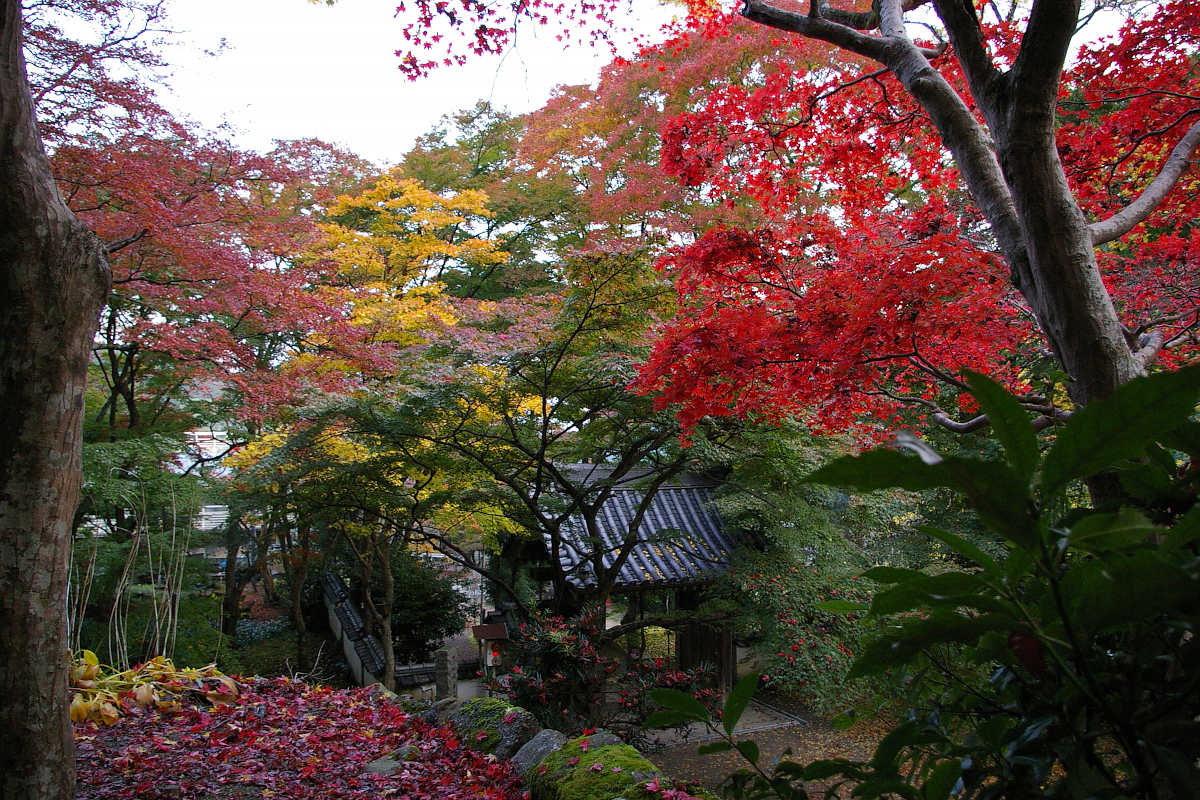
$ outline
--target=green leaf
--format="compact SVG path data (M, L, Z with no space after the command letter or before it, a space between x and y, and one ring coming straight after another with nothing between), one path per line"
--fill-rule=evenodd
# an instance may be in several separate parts
M740 718L744 712L758 685L759 674L755 672L742 677L730 691L722 712L722 722L726 733L731 734Z
M1159 552L1142 550L1131 554L1115 553L1091 558L1072 567L1060 584L1063 597L1076 628L1085 632L1096 633L1136 624L1151 625L1160 614L1169 613L1196 597L1200 586L1183 570L1163 558Z
M1175 450L1186 453L1194 458L1200 458L1200 422L1188 421L1161 437L1163 443Z
M696 698L689 694L675 689L658 688L649 690L650 698L665 709L678 712L698 721L705 721L708 717L708 711Z
M984 568L987 572L999 572L999 563L981 549L955 534L936 528L928 526L919 526L918 530L935 539L942 542L958 553Z
M732 746L728 741L722 740L719 740L702 744L698 748L697 752L702 755L714 754L731 750Z
M894 567L878 566L865 571L862 576L878 583L905 583L926 578L926 574L916 570Z
M1197 399L1200 395L1200 365L1132 380L1119 388L1108 398L1094 401L1074 414L1059 431L1057 440L1043 462L1040 487L1045 498L1057 496L1071 480L1094 475L1122 460L1140 456L1150 443L1181 426L1194 413Z
M978 576L963 572L948 572L933 576L921 575L920 579L910 581L876 594L872 600L871 613L876 616L885 616L924 607L947 606L952 608L965 605L983 610L1004 611L1004 607L990 594L988 586Z
M1132 497L1149 504L1169 494L1173 488L1173 475L1169 472L1163 470L1156 464L1136 464L1130 467L1119 470L1117 474L1123 490Z
M817 608L830 613L839 614L862 612L870 609L867 604L843 600L829 600L817 604Z
M759 754L759 749L757 744L752 740L747 739L736 742L736 748L749 763L758 764Z
M962 774L962 763L956 760L938 763L929 774L922 787L922 800L947 800L956 783Z
M999 384L982 374L966 371L966 378L972 394L990 421L993 433L1004 448L1009 464L1028 482L1034 472L1039 456L1036 433L1025 411L1017 400Z
M833 717L830 721L830 725L836 730L842 731L847 730L854 725L855 720L852 712L843 712Z
M904 748L918 743L925 740L924 733L916 722L909 720L898 725L880 741L870 762L873 767L878 770L898 771L897 758Z
M908 663L927 647L940 643L974 644L984 633L995 630L1010 630L1014 624L1010 615L986 614L971 616L941 610L931 613L928 618L909 620L884 636L869 642L852 666L847 676L847 680L883 672L889 668Z
M1028 479L1023 479L1014 469L1001 462L951 457L931 463L890 450L876 449L857 456L836 459L808 476L808 481L854 488L866 491L895 487L913 491L942 487L955 489L965 495L982 519L1004 537L1021 545L1030 546L1035 543L1029 511Z
M823 466L808 476L806 481L870 491L886 488L897 487L912 491L947 486L946 479L941 472L917 458L890 449L875 449L853 457L841 457Z
M1167 544L1172 548L1180 548L1200 539L1200 503L1192 507L1188 512L1178 519L1167 535Z
M1090 552L1096 552L1124 547L1145 541L1150 536L1162 532L1161 528L1155 525L1140 512L1131 508L1123 507L1114 513L1102 513L1088 515L1072 526L1069 540L1071 546Z
M660 728L673 727L685 723L697 721L694 715L674 710L659 710L650 713L642 724L643 728Z

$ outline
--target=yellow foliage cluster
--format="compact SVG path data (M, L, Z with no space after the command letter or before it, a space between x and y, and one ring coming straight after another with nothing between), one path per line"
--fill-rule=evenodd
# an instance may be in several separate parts
M215 664L200 668L176 668L170 660L160 656L134 668L119 672L108 670L101 666L95 653L85 649L76 656L70 675L70 717L75 724L93 720L108 725L116 723L130 703L168 713L182 711L184 699L190 695L196 700L214 704L230 703L239 696L238 685L234 680L217 670Z
M493 241L460 234L473 220L492 216L486 207L487 197L483 192L471 190L443 195L426 189L420 183L394 170L385 174L359 196L341 196L329 209L329 217L344 221L322 225L323 239L317 250L335 263L341 276L354 286L393 296L433 281L440 266L453 261L481 264L500 264L508 259Z

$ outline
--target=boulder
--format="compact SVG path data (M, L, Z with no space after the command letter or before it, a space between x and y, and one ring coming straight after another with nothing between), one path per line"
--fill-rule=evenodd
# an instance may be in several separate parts
M524 776L540 764L547 756L563 747L568 740L567 736L561 732L550 729L543 729L518 750L510 760L515 770Z
M466 746L479 751L493 754L500 759L509 759L541 730L541 725L531 713L497 698L476 698L466 703L450 716L450 720L460 739Z
M644 785L659 775L655 766L628 744L594 745L597 733L572 739L543 759L539 765L526 774L526 780L531 792L532 800L604 800L624 796L645 796ZM603 733L601 742L612 734Z

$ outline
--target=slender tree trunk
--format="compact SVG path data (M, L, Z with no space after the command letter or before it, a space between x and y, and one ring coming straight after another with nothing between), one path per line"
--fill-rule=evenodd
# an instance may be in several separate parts
M72 518L80 497L83 397L90 347L110 279L102 244L70 212L58 194L36 125L21 48L21 3L17 0L0 0L0 205L0 411L0 563L0 773L0 798L71 798L74 793L74 752L68 713L68 672L66 610Z

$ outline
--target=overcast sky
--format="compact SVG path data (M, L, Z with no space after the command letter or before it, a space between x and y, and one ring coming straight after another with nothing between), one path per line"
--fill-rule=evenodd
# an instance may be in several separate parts
M517 114L542 106L555 85L591 82L610 56L604 51L575 46L565 53L550 33L522 30L522 45L501 59L477 60L464 67L448 68L414 84L400 75L395 51L401 42L400 23L393 18L396 0L340 0L334 7L297 0L175 0L170 25L180 33L170 56L175 65L169 106L207 126L229 123L243 145L263 149L275 138L318 137L343 146L382 165L397 162L418 135L428 130L441 116L486 99Z

